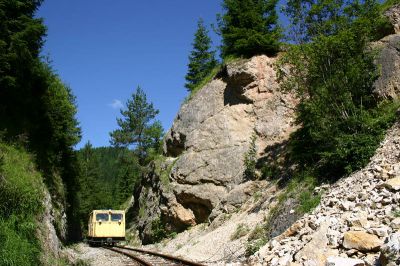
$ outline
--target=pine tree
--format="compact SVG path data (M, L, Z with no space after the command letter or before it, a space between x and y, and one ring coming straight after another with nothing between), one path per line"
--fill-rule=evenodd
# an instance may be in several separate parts
M267 54L272 55L276 54L279 50L281 34L281 29L278 24L278 17L276 9L277 0L224 0L223 5L226 13L218 17L220 34L222 35L222 43L221 51L224 58L230 55L248 57L259 54Z
M152 103L147 103L147 97L143 90L138 86L136 92L132 94L132 98L128 100L126 105L127 109L122 109L121 114L124 118L118 118L117 123L120 128L110 133L111 138L111 143L115 146L132 147L139 159L141 165L145 164L149 150L157 150L161 142L161 138L163 134L163 129L160 122L154 119L159 112L159 110L155 109Z
M211 45L212 43L210 38L208 35L208 31L204 25L204 21L200 18L198 22L198 27L196 32L193 44L193 49L189 57L188 72L185 78L187 82L184 86L190 91L197 87L206 76L209 75L212 70L217 64L215 57L215 51L211 51Z

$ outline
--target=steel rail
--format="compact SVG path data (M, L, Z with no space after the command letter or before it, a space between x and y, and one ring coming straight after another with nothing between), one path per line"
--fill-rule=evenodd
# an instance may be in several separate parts
M175 262L183 264L189 266L206 266L203 264L199 263L176 257L169 255L156 252L152 251L135 248L131 248L122 246L115 246L119 248L147 254L164 258Z
M122 251L111 247L103 247L103 248L114 251L115 252L122 254L134 260L144 266L153 266L152 264L138 257L127 252ZM117 247L120 248L122 247Z

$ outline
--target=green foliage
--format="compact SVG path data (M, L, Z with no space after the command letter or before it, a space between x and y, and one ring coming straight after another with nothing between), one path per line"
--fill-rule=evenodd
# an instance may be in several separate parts
M251 257L249 256L253 255L262 247L266 244L267 244L268 240L266 237L264 237L262 238L256 239L248 242L246 243L246 247L245 256L247 257Z
M216 65L210 72L207 76L206 76L195 86L191 89L190 94L185 100L186 101L190 100L196 93L208 83L212 81L215 77L221 70L221 65Z
M63 84L51 68L48 63L41 61L39 54L43 43L46 30L41 19L34 18L34 14L40 5L42 1L28 0L29 1L14 0L12 1L0 1L0 16L1 22L0 35L0 131L6 141L13 142L17 141L35 155L35 159L39 170L42 172L44 180L54 198L63 204L66 202L70 238L79 238L79 231L72 227L76 224L74 209L78 206L75 193L78 189L76 179L76 162L73 147L80 139L80 130L75 118L76 110L74 99L69 88Z
M212 43L207 30L204 25L204 21L201 19L198 20L198 26L193 44L193 49L189 57L188 72L185 77L187 82L185 86L189 91L193 91L197 87L198 87L207 76L210 75L217 64L215 57L215 51L211 51L211 45Z
M368 42L376 37L376 25L381 19L377 2L367 1L361 4L357 2L347 4L341 1L331 2L315 3L310 9L302 10L304 17L295 17L302 12L290 12L293 16L292 23L303 23L302 41L312 41L295 46L292 46L282 60L283 64L291 66L290 73L283 82L283 88L294 90L301 100L297 110L297 123L302 126L291 138L290 142L291 154L291 159L300 164L304 168L308 169L312 168L319 177L333 179L352 172L364 166L373 154L383 136L384 132L395 120L395 110L399 104L387 103L378 103L373 94L373 84L378 75L374 61L374 54L367 49ZM289 6L296 10L297 6L290 6L293 2L289 2ZM330 7L334 10L330 14Z
M390 27L387 20L381 14L379 4L375 0L355 1L334 0L332 1L306 0L308 1L293 0L289 0L283 11L290 21L289 32L289 38L296 43L302 44L312 41L315 37L336 35L344 29L346 29L353 23L352 27L358 27L358 30L363 31L368 30L361 37L365 38L367 36L372 39L378 39L386 35Z
M256 138L257 138L256 134L253 134L250 141L250 145L249 150L245 153L244 160L245 169L244 174L245 178L251 180L256 178L256 169L257 157L256 142Z
M381 10L382 12L385 11L391 7L395 5L396 5L400 4L400 0L387 0L383 2L381 6Z
M258 191L254 193L253 196L254 200L257 201L262 197L262 192L260 191Z
M279 202L282 203L290 198L295 199L298 203L296 210L299 213L306 213L311 211L320 204L321 194L314 194L314 188L318 185L320 181L308 170L303 170L303 171L296 173L290 180L286 186L285 192L279 196Z
M126 109L121 109L121 114L124 118L117 118L117 123L120 128L110 133L112 145L119 147L129 147L133 148L139 159L140 165L145 165L148 161L149 150L160 150L161 144L161 138L163 134L163 129L160 122L154 120L159 111L154 108L153 104L147 102L147 97L143 90L138 86L137 89L132 95L131 99L128 100L126 104Z
M299 197L300 203L299 201L300 207L299 205L298 211L301 213L307 213L311 211L319 205L321 198L322 197L318 194L319 195L314 195L312 191L302 191Z
M256 226L251 232L249 235L248 240L250 241L265 238L266 236L265 225L256 225Z
M41 176L35 169L34 161L26 152L4 144L0 143L0 156L2 162L0 168L0 265L40 265L39 260L41 249L37 234L38 220L43 211L42 200L44 196L43 191L44 187Z
M185 100L185 102L189 101L197 92L216 77L218 73L220 73L224 66L230 63L243 59L243 58L232 55L230 55L224 58L222 63L218 64L211 70L209 74L202 79L190 92L190 94Z
M287 208L287 203L291 202L289 207L295 209L295 215L299 216L304 213L312 211L320 203L321 195L314 193L314 188L319 184L319 180L306 170L304 170L294 174L294 176L285 184L285 188L277 197L278 202L275 206L271 208L268 214L265 218L265 224L261 225L264 231L263 236L268 239L272 234L276 226L280 227L285 226L290 226L290 222L283 225L280 223L284 222L279 218L286 217L290 209ZM279 226L277 223L277 218L279 222ZM253 250L251 246L249 251Z
M173 162L167 162L166 160L167 158L161 155L152 161L154 162L154 168L155 173L159 176L161 184L162 184L163 188L169 190L170 188L170 175L172 170L177 160L176 158Z
M235 240L240 238L246 235L250 232L250 230L248 226L244 224L238 224L238 225L234 232L231 236L230 238L231 240Z
M262 178L267 179L267 178L272 179L274 179L280 172L280 170L278 166L274 164L266 164L261 167Z
M158 219L153 220L151 226L151 239L155 242L159 242L165 238L169 237L169 235L167 231L165 230L164 225L160 218L156 218Z
M222 16L218 16L219 30L222 36L222 58L231 55L249 57L260 54L267 54L272 55L276 54L279 50L281 34L281 29L278 25L278 16L276 10L277 0L223 0L223 7L225 12Z

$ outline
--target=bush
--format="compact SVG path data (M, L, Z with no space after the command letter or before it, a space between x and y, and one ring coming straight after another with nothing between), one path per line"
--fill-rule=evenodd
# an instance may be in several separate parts
M299 205L298 211L301 213L307 213L309 212L319 205L321 198L322 197L318 194L319 195L314 195L313 192L309 191L302 191L299 197L300 203L299 201L300 207Z
M251 180L256 178L257 177L256 172L257 156L256 143L256 138L257 138L255 134L253 134L251 138L249 150L247 152L244 157L244 162L245 168L244 175L246 179L250 179Z
M240 238L248 234L250 230L248 226L244 224L239 224L236 229L235 231L231 236L231 240L235 240Z
M151 226L151 232L152 238L154 242L158 242L167 237L167 233L164 228L164 226L161 221L160 218L156 218L158 219L153 220Z
M254 254L263 246L268 242L267 238L261 238L259 239L258 239L251 241L246 244L246 247L245 256L248 257Z

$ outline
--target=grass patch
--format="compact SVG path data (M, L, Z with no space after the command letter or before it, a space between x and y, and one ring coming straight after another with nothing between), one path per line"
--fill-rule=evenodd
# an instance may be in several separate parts
M258 191L254 193L253 196L254 200L257 201L262 197L262 192L260 191Z
M302 193L301 191L299 198L300 202L300 206L298 207L298 211L301 213L307 213L311 211L319 205L321 199L321 195L320 194L316 195L313 194L313 192L307 191L303 191Z
M253 229L249 235L248 240L247 244L246 242L246 247L245 256L248 257L254 254L263 246L268 242L268 239L266 229L266 225L268 224L261 224L263 225L258 225Z
M396 217L400 217L400 210L395 210L397 211L393 211L393 216Z
M250 232L250 230L248 226L244 224L239 224L236 229L234 233L232 234L230 238L231 240L235 240L240 238L246 235Z
M316 207L317 207L320 202L321 198L321 194L315 194L314 189L319 183L318 179L308 171L303 171L298 174L290 180L284 193L280 195L279 200L280 203L288 199L288 198L292 198L296 200L299 204L296 209L296 211L302 214L307 213L311 211Z
M233 56L229 56L225 58L224 58L222 63L221 63L214 67L208 75L195 87L191 90L189 95L188 95L184 101L184 103L185 103L191 100L197 92L201 90L205 85L213 80L218 73L222 70L225 65L238 61L243 59L244 58Z
M221 70L222 69L222 65L220 64L216 66L215 66L207 76L195 87L191 91L188 97L187 96L187 101L189 101L197 92L214 78Z
M43 212L42 200L44 196L44 185L42 181L42 176L35 170L35 166L33 160L29 154L22 150L11 146L0 143L0 237L0 265L40 265L41 246L37 236L38 219Z
M251 232L249 235L248 240L253 240L260 239L266 236L265 227L264 225L257 225Z
M248 242L246 245L246 247L245 256L248 257L256 253L261 247L265 245L268 241L266 237L258 239Z

